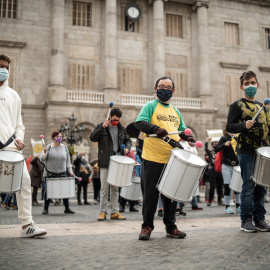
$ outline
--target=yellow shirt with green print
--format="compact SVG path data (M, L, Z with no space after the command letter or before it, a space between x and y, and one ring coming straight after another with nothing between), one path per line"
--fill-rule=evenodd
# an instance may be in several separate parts
M145 104L138 116L136 122L141 121L146 121L152 124L160 127L167 130L168 134L170 132L182 131L186 129L185 123L183 122L180 111L171 104L165 105L156 99ZM162 140L158 138L151 137L147 137L144 141L142 156L142 158L146 160L164 164L166 163L169 156L170 152L173 147L166 143ZM171 138L177 141L180 139L178 134L170 135Z

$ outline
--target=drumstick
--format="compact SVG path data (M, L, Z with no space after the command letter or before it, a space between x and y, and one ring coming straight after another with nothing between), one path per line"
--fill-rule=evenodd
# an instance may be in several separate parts
M263 105L252 119L252 121L255 121L256 119L259 115L262 110L265 106L270 104L270 99L269 98L265 98L267 99L264 99L264 104Z
M41 141L42 139L43 146L45 146L44 135L40 135Z
M109 105L110 106L107 117L107 120L109 120L109 116L110 116L111 109L113 106L114 105L113 102L110 102Z
M80 177L78 177L74 175L75 178L79 180L77 181L82 181L82 178Z
M185 129L184 131L170 132L169 131L168 135L179 134L185 134L187 136L191 135L191 133L192 133L190 129ZM147 136L152 137L157 137L157 135L155 134L150 134Z
M201 141L196 141L196 143L191 142L192 145L195 145L196 148L202 148L203 145Z

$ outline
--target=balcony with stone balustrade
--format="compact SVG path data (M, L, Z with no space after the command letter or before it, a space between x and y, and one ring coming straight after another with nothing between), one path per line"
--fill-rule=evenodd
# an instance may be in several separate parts
M100 104L104 104L104 94L103 92L93 91L84 91L72 90L68 90L67 93L67 102L80 103ZM136 106L141 106L141 107L148 102L154 99L154 96L150 95L142 95L128 94L122 93L121 96L121 105ZM172 104L177 108L196 109L200 110L202 108L201 105L201 99L193 98L182 98L176 97L171 99Z

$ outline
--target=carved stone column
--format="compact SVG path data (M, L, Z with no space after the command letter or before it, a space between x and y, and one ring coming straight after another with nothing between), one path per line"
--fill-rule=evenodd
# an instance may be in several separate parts
M214 104L211 93L210 74L209 62L208 49L208 15L207 10L209 7L209 1L197 1L193 8L193 9L197 10L198 35L198 52L199 82L199 96L202 100L202 107L205 109L214 109Z
M64 85L64 12L65 0L52 0L52 10L51 33L51 49L50 66L49 89L49 100L66 101L66 89Z
M163 0L155 0L153 3L153 57L153 61L154 81L163 76L165 76L165 51L164 46L165 32L164 11L164 4Z
M104 102L107 103L113 102L120 105L121 99L121 94L117 87L117 80L118 76L117 71L117 0L106 0L105 13L105 46L104 59L105 63L104 68L105 69L104 76Z

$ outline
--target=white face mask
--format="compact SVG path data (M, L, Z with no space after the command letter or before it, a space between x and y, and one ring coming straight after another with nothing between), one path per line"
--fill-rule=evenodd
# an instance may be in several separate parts
M8 79L9 75L9 71L5 68L0 68L0 81L6 81L4 80Z

